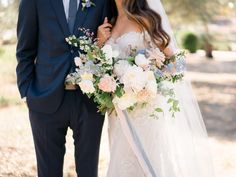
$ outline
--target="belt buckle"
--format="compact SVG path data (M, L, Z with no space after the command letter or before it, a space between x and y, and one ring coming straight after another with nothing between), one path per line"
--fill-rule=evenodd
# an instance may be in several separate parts
M71 84L67 84L66 86L65 84L65 90L77 90L78 86L76 85Z

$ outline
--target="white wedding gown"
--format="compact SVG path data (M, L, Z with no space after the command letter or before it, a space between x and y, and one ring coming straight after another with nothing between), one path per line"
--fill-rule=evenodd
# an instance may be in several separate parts
M196 101L191 90L190 84L186 81L182 81L175 84L175 85L168 84L173 87L176 95L180 102L180 107L181 111L173 118L169 112L169 107L165 98L161 95L157 95L156 99L145 108L136 109L133 111L128 113L128 117L131 128L137 136L133 140L138 142L140 154L145 154L143 158L152 173L145 173L144 166L134 149L132 144L121 123L121 119L114 111L109 117L109 129L110 151L110 161L107 174L107 177L191 177L214 177L211 159L208 147L207 135L204 123ZM107 43L120 51L120 57L126 57L129 46L135 47L139 50L145 48L149 38L147 33L129 32L116 39L110 39ZM148 117L157 106L163 108L165 114L160 114L158 119Z

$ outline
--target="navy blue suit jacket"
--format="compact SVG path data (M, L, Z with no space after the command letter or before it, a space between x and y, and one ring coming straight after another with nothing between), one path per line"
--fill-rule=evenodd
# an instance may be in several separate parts
M17 47L17 56L18 64L16 69L17 75L17 82L21 96L22 97L26 97L29 108L37 112L50 113L54 113L59 108L64 96L64 81L72 66L74 64L73 59L77 53L75 48L70 47L65 40L70 34L65 14L62 0L21 0L19 10L19 15L17 29L18 42ZM85 8L82 12L81 2L77 14L74 30L75 36L83 35L78 29L79 27L83 27L92 31L96 34L98 26L102 24L105 17L109 15L109 6L107 0L92 0L96 5L96 7Z

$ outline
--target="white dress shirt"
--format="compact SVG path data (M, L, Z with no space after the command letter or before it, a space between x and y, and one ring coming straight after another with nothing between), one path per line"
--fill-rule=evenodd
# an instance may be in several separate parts
M66 19L68 19L69 13L69 1L71 0L63 0L64 9L65 11ZM78 7L77 8L79 7L80 0L77 0L78 3L77 4Z

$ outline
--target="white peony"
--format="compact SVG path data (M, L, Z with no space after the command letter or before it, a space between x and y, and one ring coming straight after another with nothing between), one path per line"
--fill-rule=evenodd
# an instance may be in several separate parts
M90 80L82 80L79 84L80 87L83 93L94 93L95 91L95 89L92 81Z
M119 56L119 52L117 50L113 50L112 46L107 44L108 45L104 45L101 50L104 52L106 59L108 62L108 64L112 64L113 60L111 59L118 57Z
M146 89L144 89L138 93L137 96L137 101L140 103L147 103L150 99L150 92Z
M146 84L144 89L137 93L138 102L148 102L152 99L156 97L157 93L157 85L155 77L153 72L151 71L147 71L145 72L146 76Z
M113 99L113 103L117 105L119 109L124 110L125 110L130 107L135 105L137 103L137 99L135 95L131 93L125 93L122 97L118 98L120 97L116 97Z
M140 67L144 69L147 69L149 65L150 61L146 58L144 54L138 54L135 58L135 64Z
M123 76L127 69L131 66L128 61L124 60L119 60L114 66L114 71L113 71L115 75L119 77L119 78Z
M81 58L79 57L75 57L74 60L75 64L77 67L81 67L83 65L82 62Z
M124 89L127 90L131 90L137 93L143 89L145 87L146 83L146 75L142 68L138 67L134 65L130 67L129 67L121 79L121 81L124 85Z

